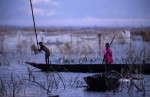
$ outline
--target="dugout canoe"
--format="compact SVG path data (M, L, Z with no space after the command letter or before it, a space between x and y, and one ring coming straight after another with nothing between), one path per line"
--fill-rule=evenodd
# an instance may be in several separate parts
M75 72L90 73L96 73L105 72L106 70L106 65L104 64L48 64L40 63L30 62L26 62L26 64L28 64L34 67L42 70L43 71L56 72L54 71L59 72ZM133 72L137 72L145 74L150 74L150 64L111 64L111 69L116 71L121 72L121 70L128 71L126 70L130 71L129 70Z
M119 73L113 70L111 72L107 72L95 74L91 76L84 77L84 79L88 86L87 89L88 90L100 91L113 90L118 88L120 83L119 81L120 75Z

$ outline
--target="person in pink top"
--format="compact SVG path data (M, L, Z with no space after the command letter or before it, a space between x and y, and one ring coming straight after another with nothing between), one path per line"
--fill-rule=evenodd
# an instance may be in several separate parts
M110 71L111 71L111 65L109 65L113 63L112 53L112 49L111 51L109 43L106 43L105 46L106 48L104 50L104 59L103 60L106 64L106 68L105 68L107 72Z
M108 47L110 47L109 43L106 43L105 46L106 48L104 50L104 62L107 64L112 64L113 63L112 52L112 50Z

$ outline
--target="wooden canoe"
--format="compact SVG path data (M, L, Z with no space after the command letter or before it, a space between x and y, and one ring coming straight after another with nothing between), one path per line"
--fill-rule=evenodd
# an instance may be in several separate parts
M34 67L43 70L41 71L46 71L55 72L53 71L60 72L75 72L90 73L96 73L105 72L106 70L106 65L104 64L47 64L39 63L29 62L25 62L28 64ZM131 64L133 65L129 64L109 64L111 65L111 69L116 71L121 72L122 70L127 71L137 72L145 74L150 74L150 64Z
M119 80L120 76L118 72L112 70L111 72L107 72L95 74L91 76L84 77L85 82L87 83L88 87L87 89L89 90L100 91L113 90L118 88L120 83L119 84Z

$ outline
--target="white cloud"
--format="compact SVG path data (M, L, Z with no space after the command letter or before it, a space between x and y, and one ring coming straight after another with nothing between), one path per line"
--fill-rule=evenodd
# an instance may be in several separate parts
M115 27L122 26L132 26L130 27L135 26L150 26L150 19L145 19L135 18L134 20L132 19L126 19L128 18L124 19L118 18L113 19L109 18L80 18L76 19L74 18L70 18L68 19L50 19L44 20L46 19L42 20L44 19L38 19L38 21L36 21L36 25L41 26L80 26L78 27L83 26L111 26L109 27L115 26L113 27L117 26ZM17 20L13 19L8 21L10 22L8 23L5 21L1 21L0 24L12 24L13 25L15 23L21 25L19 24L30 25L32 24L32 21L25 20L19 21L15 21ZM45 15L45 14L42 10L38 9L36 11L37 14ZM134 26L133 24L134 22Z
M35 8L33 5L33 10L35 15L42 16L54 16L56 13L56 8L57 8L59 4L58 4L57 0L32 0L32 4L35 4L36 6ZM43 7L39 6L41 3L45 5ZM52 6L46 6L48 5L53 5L53 8L50 7Z
M44 3L49 3L51 1L49 0L31 0L33 4Z
M87 18L77 19L72 18L68 19L57 19L49 20L50 22L43 20L45 21L41 20L40 22L41 24L41 22L46 25L61 26L133 26L133 23L134 23L134 26L137 26L150 25L150 20L146 19L142 19L138 18L134 19L134 22L133 22L133 19L126 19L128 18L124 19L118 18L113 19L109 18Z
M34 14L42 16L45 16L45 14L44 10L43 10L39 8L34 8Z
M38 15L39 16L51 16L55 15L55 11L53 10L46 10L38 8L34 8L34 14Z
M58 6L59 5L57 1L58 0L32 0L32 4L40 4L41 3L50 4L54 6Z

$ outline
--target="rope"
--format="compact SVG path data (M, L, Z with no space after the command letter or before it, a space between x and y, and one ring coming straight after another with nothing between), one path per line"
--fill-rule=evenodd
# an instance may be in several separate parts
M30 0L30 4L32 13L32 17L34 26L34 29L36 37L37 47L39 49L37 36L36 29L34 16L32 4L32 1Z

